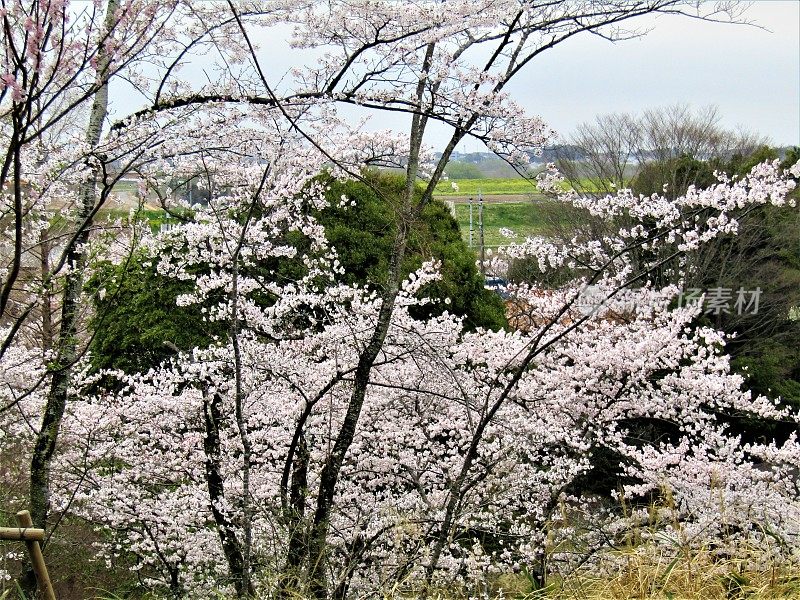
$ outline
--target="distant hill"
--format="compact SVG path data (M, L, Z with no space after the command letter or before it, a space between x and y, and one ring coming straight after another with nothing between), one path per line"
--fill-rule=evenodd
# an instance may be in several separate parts
M493 153L489 152L474 152L468 153L454 152L445 170L450 179L500 179L517 178L521 176L510 165ZM543 169L545 164L559 160L582 161L586 159L586 155L579 147L568 145L554 145L545 148L539 156L530 155L532 174L536 174ZM782 159L790 147L776 147L777 155ZM646 161L659 155L655 151L644 155ZM637 164L633 162L629 166L635 169ZM441 156L440 152L437 157Z
M492 179L515 178L521 176L509 164L491 152L474 152L470 153L454 152L445 170L450 179L475 179L488 178ZM530 157L533 174L541 171L544 165L551 162L555 162L557 158L572 160L582 160L586 156L576 147L565 145L557 145L543 149L542 155L536 156L531 153Z

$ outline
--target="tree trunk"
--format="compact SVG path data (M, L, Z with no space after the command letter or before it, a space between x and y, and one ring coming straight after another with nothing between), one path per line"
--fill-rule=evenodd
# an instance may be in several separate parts
M292 469L292 478L290 492L290 501L286 516L287 526L289 530L289 538L286 561L279 586L279 591L282 598L296 598L301 593L303 560L307 557L308 547L308 537L304 521L305 515L305 505L307 494L307 482L309 454L304 434L300 433Z
M54 327L52 321L52 297L50 289L49 276L51 266L50 261L51 246L49 229L44 229L40 235L40 264L42 281L41 304L41 325L42 331L41 336L43 353L48 353L52 348L55 335Z
M220 409L221 397L215 392L210 398L204 395L204 411L205 431L203 440L205 457L205 474L213 518L215 522L236 594L240 597L244 595L244 583L243 572L244 560L240 543L232 523L224 512L219 507L223 502L225 497L223 481L219 466L220 450L220 431L219 427L222 417Z
M83 273L86 261L86 247L89 237L89 228L84 226L67 253L67 264L69 268L62 297L61 320L51 383L40 427L37 434L31 461L30 488L30 510L35 526L46 528L49 509L51 463L66 405L73 366L78 358L77 327L80 307L79 300L83 286ZM94 96L86 132L86 142L90 148L96 147L99 143L108 107L108 85L107 76L110 60L102 46L98 51L97 90ZM97 201L97 186L101 175L95 166L79 191L79 208L76 221L80 225L91 218ZM108 0L105 19L105 31L111 31L119 4L118 0ZM35 586L35 579L29 571L23 577L23 589L30 595Z
M327 536L335 490L346 454L354 438L366 394L372 368L388 333L397 295L403 275L402 268L412 221L427 200L428 191L432 191L434 183L429 186L418 207L414 207L414 194L419 168L419 157L427 121L424 111L426 88L426 76L417 81L416 98L419 111L412 118L406 179L387 280L381 297L382 301L375 328L369 343L361 354L355 371L353 389L344 420L333 447L322 468L317 495L317 502L308 545L308 577L311 595L317 599L327 598L326 556ZM427 73L434 53L434 44L428 44L423 62L423 73ZM434 176L441 175L444 165L440 164ZM448 154L442 160L447 162Z
M389 281L383 299L376 326L369 344L360 357L354 380L354 387L344 421L337 437L332 451L325 462L320 477L320 481L308 548L308 578L313 598L327 598L327 578L325 572L327 533L334 495L340 472L346 454L353 440L368 386L371 369L382 347L388 331L399 286L399 274L405 251L407 233L405 225L401 224L396 237L395 248L391 261Z

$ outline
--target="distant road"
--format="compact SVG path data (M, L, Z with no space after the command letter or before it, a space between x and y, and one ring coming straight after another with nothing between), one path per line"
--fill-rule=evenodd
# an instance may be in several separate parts
M140 206L140 199L138 193L138 181L131 178L123 179L113 187L111 201L107 204L106 208L111 208L127 210ZM156 210L160 208L156 197L146 198L144 204L143 208L151 210Z

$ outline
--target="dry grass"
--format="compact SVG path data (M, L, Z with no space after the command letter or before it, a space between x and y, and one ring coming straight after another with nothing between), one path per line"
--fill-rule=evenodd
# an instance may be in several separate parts
M646 556L636 552L621 553L616 558L617 571L603 576L580 573L568 578L562 582L558 589L546 594L548 598L569 598L590 600L631 599L718 599L745 598L756 600L779 598L800 598L800 572L786 567L771 567L765 570L750 570L746 561L728 561L715 559L708 551L702 551L690 556Z
M755 568L759 557L755 554L748 560L721 560L705 549L693 553L665 551L661 554L643 550L643 546L607 553L598 565L574 573L561 579L553 576L545 590L531 591L530 582L525 576L508 574L495 579L489 593L460 593L452 591L427 595L428 600L464 600L475 598L490 600L720 600L745 599L749 600L800 599L800 569L776 565L765 568ZM384 596L385 600L410 600L417 596L406 594L390 594Z

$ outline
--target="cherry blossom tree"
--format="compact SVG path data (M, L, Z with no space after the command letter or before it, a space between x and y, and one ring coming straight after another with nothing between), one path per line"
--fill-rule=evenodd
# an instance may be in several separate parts
M387 335L370 376L363 417L345 461L325 549L327 593L340 597L372 590L454 585L480 590L495 572L524 568L542 578L549 568L568 568L583 557L548 551L575 533L561 515L585 513L583 538L588 554L621 537L652 514L596 509L596 498L581 492L579 480L592 470L592 454L606 448L617 455L625 482L620 492L629 501L669 490L676 504L658 517L666 531L680 521L683 534L700 546L711 540L732 555L744 540L790 561L794 537L796 441L743 445L726 431L725 414L749 414L795 422L798 417L742 389L742 377L730 373L720 333L691 325L700 307L669 308L676 288L654 289L645 283L646 273L669 257L736 229L734 214L760 203L783 204L794 183L766 163L741 182L727 182L673 201L622 192L599 203L571 195L563 199L605 215L619 213L656 226L625 228L616 237L558 247L538 239L510 248L493 262L499 270L510 256L538 256L543 271L568 264L586 274L560 289L514 288L541 320L523 332L466 332L451 314L419 322L408 311L424 299L424 286L437 277L436 265L428 264L401 285ZM312 568L296 569L292 554L302 554L313 530L314 488L323 473L334 429L345 421L362 351L380 317L381 297L366 289L338 286L326 274L337 267L319 229L308 219L302 204L325 196L301 185L287 199L275 199L258 219L241 219L242 197L222 196L195 215L195 222L163 234L149 246L160 271L197 280L197 291L179 299L181 303L204 303L209 318L237 323L235 333L213 346L184 353L154 372L120 377L122 385L103 395L89 394L71 406L68 447L85 453L64 455L62 472L83 480L76 502L87 516L117 532L107 551L120 547L139 556L146 581L175 593L203 595L227 582L241 594L248 586L304 590ZM276 246L277 230L296 226L315 240L315 250L304 257L309 273L292 285L276 285L270 272L253 268L269 257L294 256L293 246ZM636 272L626 256L632 246L657 243L667 252ZM672 433L664 439L637 440L631 425L642 419L669 423ZM590 281L606 303L598 310L586 311L579 294ZM250 565L256 581L243 581L247 529L252 541ZM697 210L714 212L700 221L686 216ZM249 192L262 185L254 175ZM62 489L76 489L68 477ZM272 293L274 303L258 299Z
M648 303L671 294L645 285L653 267L704 241L735 231L735 211L762 200L780 204L791 186L773 166L762 166L743 182L727 183L671 201L622 193L589 206L581 197L568 200L601 213L623 211L653 227L635 226L603 240L577 241L573 249L530 241L508 252L536 256L543 267L580 267L582 278L555 292L519 289L514 292L537 311L538 325L526 333L465 333L452 315L420 322L408 314L436 269L432 264L405 281L401 269L409 236L457 144L469 135L516 165L523 162L552 136L544 121L526 114L505 88L536 56L583 32L619 40L639 33L628 22L655 11L711 18L730 17L730 4L700 7L669 0L532 4L516 2L268 4L109 4L104 11L81 13L88 24L69 29L76 42L51 44L47 26L28 37L62 61L60 48L85 48L72 80L48 77L50 109L32 120L40 52L19 59L20 40L6 34L10 78L4 77L11 141L3 173L13 172L14 257L4 278L3 312L19 277L25 234L22 184L26 151L81 107L93 102L81 145L60 145L69 156L45 181L76 182L76 227L53 273L65 275L60 337L42 379L50 386L33 452L31 494L38 522L46 521L52 459L61 461L57 498L119 534L119 543L141 558L150 578L177 595L228 583L243 597L261 585L323 597L381 585L477 581L486 569L541 561L545 527L559 503L571 498L570 482L589 468L587 453L596 443L629 457L641 493L656 484L652 469L670 449L659 447L649 454L626 439L625 419L672 417L689 431L674 448L695 447L704 461L718 451L725 429L715 421L709 389L718 390L723 408L791 418L737 392L740 382L726 372L712 332L685 332L691 311L641 310L622 323L574 314L579 291L585 284L599 285L611 302L633 286ZM105 168L114 161L135 172L185 226L141 244L136 237L114 243L146 252L161 273L197 284L180 302L198 304L228 331L211 347L179 352L173 362L150 373L120 377L119 387L98 394L96 376L78 376L77 307L91 224L115 182ZM405 193L393 205L399 216L388 276L363 290L335 284L336 258L306 208L325 197L312 177L327 166L339 177L359 177L359 168L374 162L393 163L405 170ZM281 85L260 61L255 34L286 22L294 26L293 45L320 51L314 64L298 66ZM146 109L115 122L103 138L109 80L123 75L149 99ZM373 133L336 115L340 106L407 115L409 134ZM165 176L203 179L209 190L208 207L174 206L163 192ZM203 52L212 54L223 68L218 82L198 87L180 76L181 66ZM433 123L445 124L453 133L435 162L424 143ZM271 264L287 257L300 258L306 270L292 281L280 280ZM3 15L38 31L36 6ZM5 331L4 353L19 356L15 342L22 318ZM608 357L618 370L614 378L581 359ZM652 261L633 264L627 257L636 248L657 250ZM790 447L764 446L747 453L781 457ZM30 408L17 393L6 405L18 417ZM286 241L289 231L304 235L309 247L301 251ZM655 366L671 370L693 361L696 367L672 379ZM64 414L70 419L61 455L56 443ZM61 24L74 14L59 4ZM653 406L635 406L639 397L653 398ZM634 346L653 360L635 360ZM660 356L656 342L670 342ZM252 579L276 574L270 583Z
M185 114L166 115L160 120L144 120L124 131L109 131L109 85L126 83L136 94L159 93L159 75L177 73L179 65L173 59L190 47L202 52L212 47L237 53L235 37L224 43L226 19L217 19L212 12L185 2L109 1L105 3L29 2L18 0L2 6L2 79L0 83L0 120L5 149L0 170L0 187L3 191L4 252L0 283L0 317L4 326L0 356L15 343L44 349L49 369L37 384L49 387L49 397L43 409L31 461L30 505L34 521L39 525L47 522L49 469L67 399L73 368L83 351L86 335L81 325L83 277L99 212L108 208L115 184L125 175L164 157L164 151L155 155L152 150L165 142L169 123L185 118ZM32 278L31 265L36 260L41 272ZM0 410L16 410L13 402Z
M603 6L598 13L594 4L571 3L536 7L514 4L459 5L363 6L346 3L319 10L304 9L295 37L300 46L322 45L336 50L327 51L318 67L296 73L301 86L294 100L321 94L332 103L352 103L375 110L407 112L411 117L405 196L399 208L403 223L411 223L430 197L454 148L467 135L478 139L512 162L526 159L526 152L540 147L551 133L540 119L528 117L504 91L508 82L539 54L578 33L590 32L613 37L625 37L622 24L635 16L661 10L680 11L680 6L668 3L616 3ZM324 558L331 510L340 472L360 419L372 367L385 341L399 288L400 272L409 229L402 225L397 233L389 275L383 286L381 312L369 343L361 355L347 412L319 478L312 530L306 543L309 578L317 586L314 595L325 595ZM412 190L419 175L419 156L429 123L436 121L450 125L454 131L417 202ZM258 96L266 103L276 102L277 96L265 76L244 26L241 31L252 51ZM202 95L178 102L202 100ZM287 96L281 103L282 107L293 99ZM226 99L210 95L209 100Z
M108 112L108 84L111 77L145 59L146 49L165 28L176 4L121 3L111 0L103 7L101 3L77 9L65 2L9 2L2 8L2 85L0 89L0 120L5 147L0 174L0 187L3 191L3 221L11 220L11 251L4 259L0 297L0 318L10 326L4 328L0 355L4 355L37 313L41 315L43 348L51 365L34 384L49 387L50 392L41 410L30 466L30 508L36 524L45 525L48 516L50 467L66 402L71 373L79 348L77 342L80 296L90 228L94 217L106 199L116 177L108 175L106 158L99 149L103 124ZM68 225L58 232L67 242L53 242L50 228L55 215L60 213ZM29 278L24 267L38 253L41 269L39 280ZM52 297L61 293L59 317L53 324ZM36 583L29 572L23 585L30 593ZM16 401L12 401L1 410L17 410ZM60 255L53 263L50 253L59 251Z
M33 2L15 1L2 6L2 82L0 86L0 121L5 142L0 178L3 200L4 249L0 285L0 317L4 326L0 355L11 352L14 345L29 348L39 345L47 368L26 393L38 395L40 386L50 389L38 417L21 414L35 433L30 455L30 508L36 525L46 525L50 508L50 468L68 398L73 369L82 352L86 336L81 324L84 275L98 213L106 207L115 183L127 173L155 159L151 149L164 143L163 126L176 120L170 117L123 132L108 132L110 82L125 80L143 92L148 86L148 68L167 68L162 57L178 54L187 35L201 36L200 31L216 31L225 26L185 2L110 1L106 3ZM11 399L0 411L21 412L17 400ZM41 271L33 278L30 266L36 259ZM25 587L30 591L34 581L28 576ZM40 335L36 334L36 320L41 322Z

